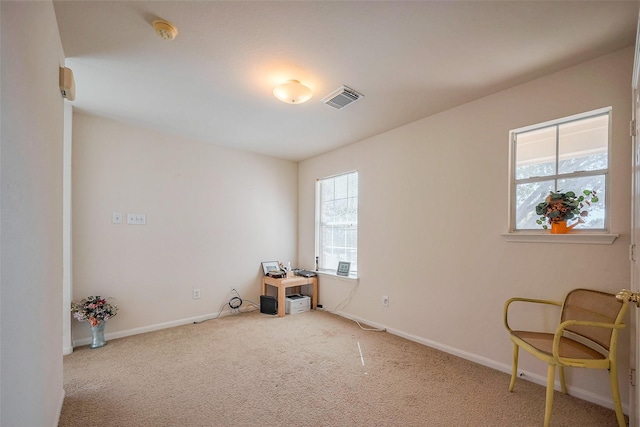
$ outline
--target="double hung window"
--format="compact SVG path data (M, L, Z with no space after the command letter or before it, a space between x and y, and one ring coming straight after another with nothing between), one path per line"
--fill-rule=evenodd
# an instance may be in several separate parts
M350 275L357 275L358 193L358 172L351 172L317 180L316 193L316 258L319 270L329 272L336 272L339 261L350 262Z
M536 222L540 217L536 213L536 205L545 200L550 191L572 192L579 194L584 190L596 191L599 201L590 206L584 223L577 226L576 229L608 231L607 192L607 181L609 169L609 158L611 107L598 110L516 130L510 131L511 155L511 180L510 184L511 204L511 231L542 229Z

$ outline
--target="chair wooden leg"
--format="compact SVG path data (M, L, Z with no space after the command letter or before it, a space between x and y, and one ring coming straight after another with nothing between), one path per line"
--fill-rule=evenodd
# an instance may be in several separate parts
M547 380L546 399L545 408L544 423L544 427L549 427L550 423L552 404L553 406L553 401L555 377L555 364L549 364L548 367Z
M562 392L565 394L567 394L567 390L565 381L564 368L564 367L559 365L558 368L559 372L559 376L561 385Z
M617 420L619 427L626 427L626 422L622 408L620 395L616 362L612 361L609 371L610 381L613 400Z
M509 388L509 392L512 392L514 388L516 379L517 377L518 359L519 347L518 345L514 343L514 346L512 362L512 373Z

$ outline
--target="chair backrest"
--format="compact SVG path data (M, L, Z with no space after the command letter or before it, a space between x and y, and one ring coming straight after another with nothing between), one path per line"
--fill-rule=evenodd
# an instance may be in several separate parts
M562 310L561 321L575 320L608 323L613 324L621 324L623 315L621 311L626 305L618 301L615 295L599 291L584 289L577 289L570 292L565 299ZM573 325L565 329L586 338L596 343L609 351L613 329L606 328L582 326L578 325Z

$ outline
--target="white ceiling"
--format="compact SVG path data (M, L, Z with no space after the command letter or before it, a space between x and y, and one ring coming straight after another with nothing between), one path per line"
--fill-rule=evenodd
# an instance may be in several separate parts
M371 136L538 77L634 44L638 10L638 1L506 1L410 1L286 1L53 1L68 67L74 71L77 95L73 107L80 111L211 143L293 160L301 160ZM305 104L291 105L280 102L272 94L274 85L295 78L313 89L314 97ZM338 111L319 100L344 84L364 94L364 98ZM169 20L180 30L174 41L166 41L155 34L150 22L157 18Z

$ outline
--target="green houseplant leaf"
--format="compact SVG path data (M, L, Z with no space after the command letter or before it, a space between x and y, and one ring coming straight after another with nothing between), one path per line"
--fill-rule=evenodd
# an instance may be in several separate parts
M589 214L587 210L592 204L599 202L596 191L584 189L578 197L575 192L571 191L564 192L560 191L551 191L544 201L536 205L536 214L540 216L535 222L547 230L549 224L565 221L578 217L578 221L582 221L581 217L585 217Z

